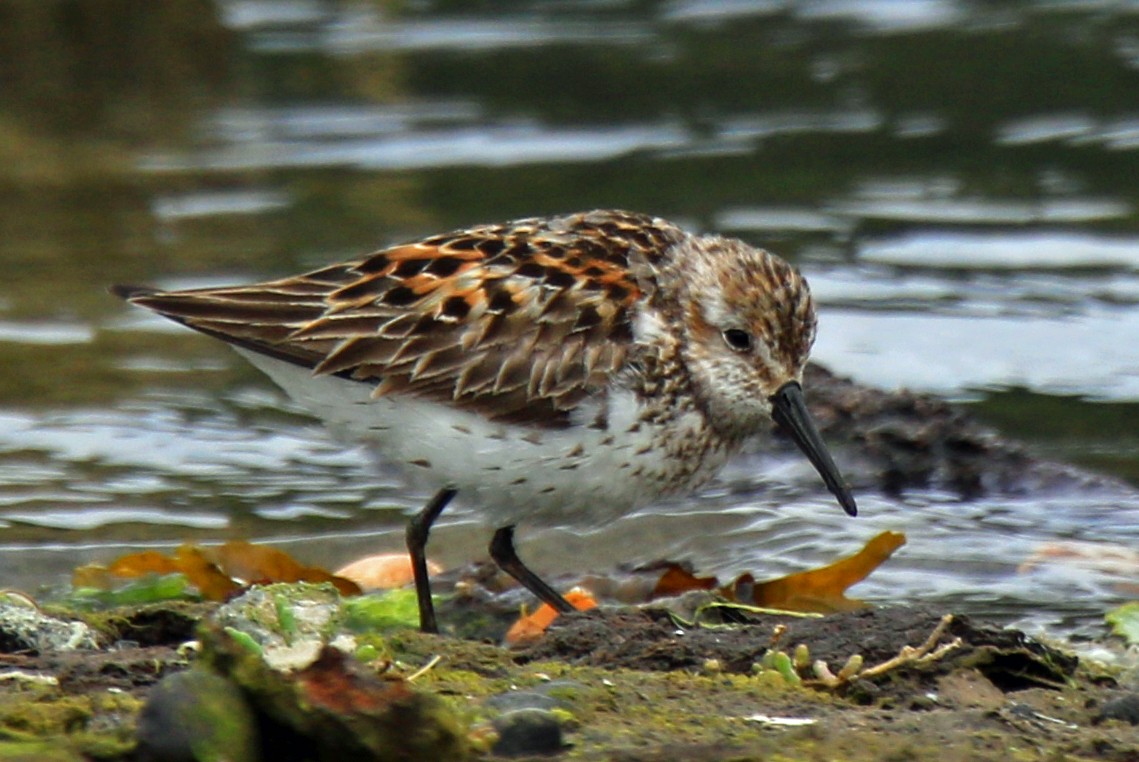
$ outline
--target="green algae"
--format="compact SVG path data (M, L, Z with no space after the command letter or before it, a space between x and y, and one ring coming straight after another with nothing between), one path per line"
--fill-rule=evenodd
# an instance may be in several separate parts
M90 587L79 587L71 589L63 604L80 611L86 611L126 606L135 606L173 600L200 600L200 596L184 574L174 573L162 575L148 575L126 583L114 589L105 589Z
M260 644L250 635L234 627L227 626L222 629L233 641L254 655L259 657L263 656L264 651Z
M1106 613L1104 619L1111 626L1113 634L1121 638L1129 645L1139 644L1139 602L1132 601L1124 604Z
M345 617L345 626L350 630L357 633L372 632L386 632L397 629L414 629L419 627L418 603L414 589L397 589L379 593L343 599L342 607Z
M278 592L273 596L273 600L277 621L277 628L288 645L292 645L299 632L296 616L289 597Z

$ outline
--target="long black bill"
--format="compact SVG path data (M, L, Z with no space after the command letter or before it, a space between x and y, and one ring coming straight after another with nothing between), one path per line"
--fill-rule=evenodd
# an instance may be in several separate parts
M820 474L825 484L849 516L857 516L857 508L854 500L838 469L826 448L818 431L806 408L801 388L798 382L787 382L771 397L772 407L772 416L778 425L786 431Z

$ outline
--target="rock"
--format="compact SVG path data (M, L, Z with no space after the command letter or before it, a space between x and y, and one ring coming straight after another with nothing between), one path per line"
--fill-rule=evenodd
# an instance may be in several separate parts
M494 719L493 724L499 735L498 739L491 750L493 754L507 757L553 754L562 751L564 746L560 724L557 718L552 712L537 708L524 708L508 712Z
M96 649L98 645L94 632L83 622L59 619L42 613L34 604L20 596L7 595L0 598L0 653L11 653L21 651L32 651L37 653Z
M268 665L276 669L300 669L314 662L324 647L337 636L342 617L340 594L330 584L279 583L253 588L219 608L212 617L213 621L228 629L251 648L258 649ZM356 647L354 641L344 641L344 648L350 652Z
M272 742L294 753L299 748L309 750L303 758L389 761L412 760L464 760L469 750L465 729L438 696L416 690L405 679L382 679L339 650L323 646L314 662L300 668L280 669L267 662L248 636L235 637L236 630L220 628L216 624L203 629L203 659L242 688L258 713L275 726ZM281 758L278 753L266 757Z
M138 732L138 758L144 762L209 762L224 759L228 762L256 762L260 760L258 727L254 714L238 687L224 678L205 669L193 669L164 678L153 690L139 717Z
M585 688L581 684L568 680L553 680L525 690L512 690L497 694L486 699L484 703L487 707L502 713L531 708L546 710L561 709L568 711L572 710L572 698Z
M554 698L532 690L507 691L490 697L484 703L489 707L503 713L507 713L524 709L533 709L548 710L556 708L559 702Z
M1139 693L1129 693L1105 702L1095 722L1099 722L1112 719L1125 721L1132 725L1139 725Z
M804 387L810 389L810 410L824 438L837 452L846 447L850 454L846 476L858 485L871 485L887 494L898 494L912 488L947 489L968 500L991 494L1036 493L1054 490L1129 490L1123 483L1067 465L1038 460L1020 443L1007 439L962 408L930 394L920 394L904 390L890 392L859 385L811 362L806 369ZM779 429L770 440L757 439L748 446L794 452L795 445Z

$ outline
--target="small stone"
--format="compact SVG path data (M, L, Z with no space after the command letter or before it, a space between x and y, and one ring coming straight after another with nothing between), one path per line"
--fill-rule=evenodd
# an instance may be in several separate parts
M1099 715L1096 719L1100 721L1115 719L1125 721L1132 725L1139 725L1139 693L1129 693L1104 703Z
M559 707L559 701L555 698L533 690L517 690L500 693L485 699L485 705L500 712L505 713L526 709L550 710Z
M583 684L570 680L549 680L524 690L510 690L488 697L484 703L488 707L502 713L531 708L546 710L560 709L569 712L573 712L575 699L584 689Z
M203 669L193 669L166 677L152 690L148 701L138 718L138 758L144 762L211 762L224 759L230 762L256 762L260 759L257 723L239 688L221 676Z
M341 615L341 599L334 586L302 583L280 583L253 588L218 608L212 617L213 621L244 635L260 649L266 662L276 669L283 671L302 669L315 661L334 634ZM348 650L354 650L354 643Z
M410 681L382 677L336 648L327 645L310 665L295 670L279 671L270 666L260 655L232 636L234 630L209 623L203 627L203 658L237 684L260 716L273 719L274 731L264 735L264 742L276 745L297 759L394 761L399 760L466 760L469 748L464 727L444 701L434 694L417 690ZM282 752L265 750L265 759L282 759Z
M19 651L32 651L38 653L96 649L98 645L95 635L84 622L63 620L46 615L29 602L10 597L0 599L0 653L9 653Z
M527 708L508 712L494 719L493 724L500 736L492 749L492 754L509 757L548 754L555 754L563 750L564 746L561 728L557 718L552 712L535 708Z

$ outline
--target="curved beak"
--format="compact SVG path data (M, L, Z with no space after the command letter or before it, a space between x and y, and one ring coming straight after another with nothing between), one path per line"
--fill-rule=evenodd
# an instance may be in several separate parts
M857 508L854 500L838 469L826 448L818 431L806 408L800 384L793 381L785 384L771 397L773 419L794 441L820 474L829 490L836 498L844 510L851 516L857 515Z

